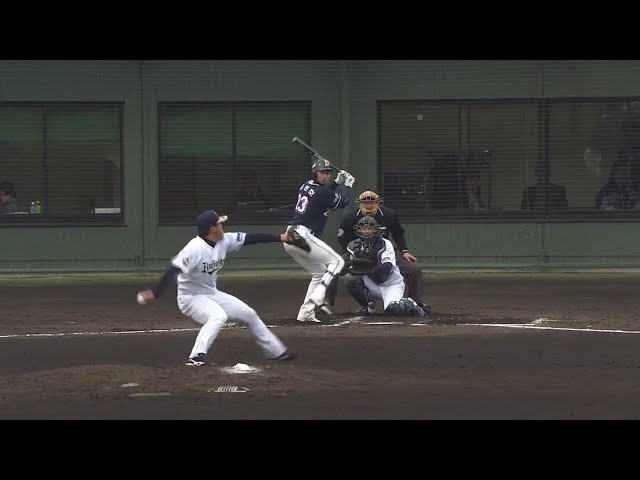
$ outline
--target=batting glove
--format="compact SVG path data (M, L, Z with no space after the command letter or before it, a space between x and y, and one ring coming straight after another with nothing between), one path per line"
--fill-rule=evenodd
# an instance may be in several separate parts
M344 170L340 170L337 175L335 181L336 184L340 185L344 183L346 178L349 174L349 173Z
M355 181L355 177L354 177L350 174L348 174L344 181L344 185L347 187L352 187Z

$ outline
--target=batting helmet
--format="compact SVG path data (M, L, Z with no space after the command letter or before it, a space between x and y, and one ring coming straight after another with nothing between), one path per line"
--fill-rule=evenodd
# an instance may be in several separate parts
M332 170L332 166L328 160L323 158L319 158L313 163L312 168L312 172L323 171Z
M380 226L377 222L374 217L370 216L364 216L356 222L353 228L356 235L364 239L369 239L374 237L378 235L380 231Z
M375 215L377 212L379 207L382 202L382 199L379 194L372 190L366 190L358 196L356 201L360 207L360 210L366 215Z

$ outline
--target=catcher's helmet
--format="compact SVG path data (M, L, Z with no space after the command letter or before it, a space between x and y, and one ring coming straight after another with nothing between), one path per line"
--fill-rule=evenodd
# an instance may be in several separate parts
M332 170L332 167L328 159L320 158L313 163L312 168L312 172Z
M361 211L366 215L375 215L379 207L382 202L382 199L379 194L372 190L366 190L358 196L356 200L359 206Z
M358 220L354 226L354 230L355 234L361 238L367 239L372 238L378 235L380 231L380 226L377 222L374 217L370 216L364 216Z

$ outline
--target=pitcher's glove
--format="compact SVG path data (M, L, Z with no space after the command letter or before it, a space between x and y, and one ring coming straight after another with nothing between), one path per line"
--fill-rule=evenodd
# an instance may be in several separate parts
M297 231L291 229L286 232L286 239L285 243L295 246L304 250L309 253L312 249L306 239L301 236Z

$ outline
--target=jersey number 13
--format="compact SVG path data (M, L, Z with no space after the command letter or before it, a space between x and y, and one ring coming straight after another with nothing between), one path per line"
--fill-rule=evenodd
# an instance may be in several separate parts
M309 197L305 196L306 195L299 194L298 196L298 200L296 204L295 209L298 213L304 213L306 210L309 203Z

